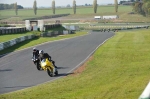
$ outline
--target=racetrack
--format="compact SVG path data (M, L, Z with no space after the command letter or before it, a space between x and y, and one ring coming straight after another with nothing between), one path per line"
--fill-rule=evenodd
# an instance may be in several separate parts
M32 48L27 49L20 51L8 54L5 56L0 58L0 94L1 94L18 90L33 86L49 81L51 81L60 77L62 77L70 73L86 59L95 49L107 39L113 36L115 34L112 32L90 32L90 34L88 35L78 37L70 39L58 41L47 43L37 46L38 49L43 49L43 50L51 55L53 60L55 61L58 68L59 75L55 77L49 77L47 73L44 71L38 71L33 63L31 59L32 55Z

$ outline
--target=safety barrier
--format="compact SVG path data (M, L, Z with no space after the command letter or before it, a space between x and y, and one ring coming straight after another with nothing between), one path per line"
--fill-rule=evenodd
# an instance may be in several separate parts
M2 50L9 47L21 42L23 42L23 41L31 39L35 37L35 35L26 35L28 36L23 36L15 39L9 40L11 41L1 42L0 45L0 50Z
M51 37L60 35L73 34L76 32L69 30L65 30L63 31L50 31L41 33L41 36L44 37Z
M41 36L44 37L51 37L59 35L63 35L63 31L52 31L54 32L49 31L47 32L45 32L41 33Z
M140 25L138 26L81 26L80 29L94 30L106 30L107 32L107 30L111 31L118 30L125 30L134 29L147 28L148 30L149 26L147 25Z
M45 29L46 30L55 28L60 27L61 27L61 24L54 24L50 25L44 25Z
M0 35L5 34L10 34L17 33L21 33L26 32L26 28L24 27L0 27Z

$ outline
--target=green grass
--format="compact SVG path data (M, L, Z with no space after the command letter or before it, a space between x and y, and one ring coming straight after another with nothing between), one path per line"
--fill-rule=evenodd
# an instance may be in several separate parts
M62 9L58 8L56 10L56 14L64 14L68 13L72 14L66 17L67 19L76 18L74 19L79 19L79 20L70 20L70 21L68 20L67 22L79 21L81 19L79 18L94 18L94 16L98 15L102 16L103 15L116 15L116 14L120 16L119 23L120 21L123 22L150 22L150 19L137 14L131 15L130 15L127 13L132 12L132 7L130 6L119 6L119 8L118 13L115 13L114 6L99 6L97 10L97 12L98 13L94 14L93 7L77 7L77 12L74 16L72 8L60 8ZM21 10L18 10L18 14L16 17L15 12L14 10L0 10L0 19L6 18L6 20L13 21L20 21L24 19L31 18L39 17L42 16L46 16L53 15L51 9L38 9L37 11L37 15L34 15L33 10L31 9L25 9ZM64 21L63 19L62 22Z
M12 34L10 34L0 35L0 43L3 42L11 40L19 37L29 35L36 34L36 32L23 32L25 33ZM37 31L37 33L38 33L38 32Z
M79 36L87 34L87 31L78 31L80 32L76 32L76 34L70 34L61 36L53 37L41 37L37 36L37 37L31 40L29 40L19 43L18 44L8 48L4 50L0 51L0 55L3 54L10 52L16 51L17 50L24 49L28 47L34 46L39 44L51 41L58 40L66 38L69 38ZM9 35L0 36L0 38L3 38L3 41L6 40L8 41L8 37L12 38L10 37L12 36L14 38L18 36L19 34L17 36ZM33 34L35 34L34 32Z
M125 31L116 33L116 35L99 48L92 57L86 64L85 62L85 69L82 73L78 73L73 75L68 75L67 77L61 78L50 83L41 84L41 85L26 89L6 94L0 95L0 99L38 99L74 99L136 99L139 97L146 86L150 78L149 76L150 74L150 65L149 67L150 61L149 62L150 56L150 45L149 47L150 39L149 40L150 36L149 30L145 30L133 31Z

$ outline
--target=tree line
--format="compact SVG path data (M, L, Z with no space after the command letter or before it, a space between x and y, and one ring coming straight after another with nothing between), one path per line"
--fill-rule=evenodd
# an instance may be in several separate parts
M97 0L93 0L93 12L96 13L97 13L98 3L97 5ZM37 15L37 9L38 11L37 4L36 0L33 2L33 10L35 15ZM73 9L73 13L76 14L76 7L77 9L76 4L76 0L73 0L72 9ZM53 14L55 14L55 9L56 11L55 6L55 0L53 0L51 4L53 4L51 6ZM118 0L114 0L115 11L117 14L118 10ZM18 15L17 10L18 12L18 8L17 5L18 7L17 3L14 3L14 7L16 15Z
M98 8L97 0L93 0L93 7L94 13L97 13L97 6ZM73 4L72 5L73 9L73 13L76 14L76 2L77 1L73 0ZM52 11L54 15L55 13L55 0L53 0L52 3ZM35 16L37 14L35 13L37 10L37 4L35 2L37 1L35 0L33 6ZM118 0L116 0L114 1L115 5L115 12L118 12Z
M14 9L14 4L4 4L0 3L0 10L13 9ZM23 9L23 6L19 5L17 5L18 10L19 9Z
M37 4L36 0L35 0L33 4L33 8L35 16L37 13ZM94 13L98 12L97 11L97 0L94 0L93 3ZM76 14L76 2L77 1L73 0L73 6L72 4L73 9L73 13ZM51 7L52 9L53 14L55 14L55 0L53 0L52 3Z
M144 16L149 16L150 14L150 0L145 0L139 1L137 0L137 1L133 3L132 8L133 6L133 11Z

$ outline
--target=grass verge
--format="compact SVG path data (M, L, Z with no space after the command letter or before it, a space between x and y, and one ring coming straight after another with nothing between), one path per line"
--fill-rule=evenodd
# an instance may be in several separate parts
M23 32L25 33L20 33L12 34L8 34L0 35L0 43L3 42L9 41L10 40L23 36L30 35L38 33L39 34L41 32Z
M17 44L18 45L15 45L4 50L0 51L0 55L3 54L11 52L22 49L33 46L46 42L57 40L64 39L65 38L69 38L79 36L87 34L87 31L78 31L80 32L76 32L76 34L70 34L61 36L53 37L38 37L38 36L35 38L31 40L27 40ZM2 38L9 39L5 37L8 37L5 35L1 37L4 37ZM7 35L10 37L17 37L15 36ZM32 33L38 35L40 34L38 33Z
M111 39L99 48L94 54L89 61L88 61L83 65L85 66L84 71L80 73L78 72L75 73L64 78L61 78L57 80L50 83L41 84L41 85L30 88L23 90L18 91L7 94L0 95L0 99L38 99L74 99L137 99L140 95L144 89L148 82L150 78L149 76L150 74L150 65L149 67L150 61L149 62L150 54L150 45L149 47L150 39L149 40L150 36L149 30L140 30L138 31L129 31L119 32Z

